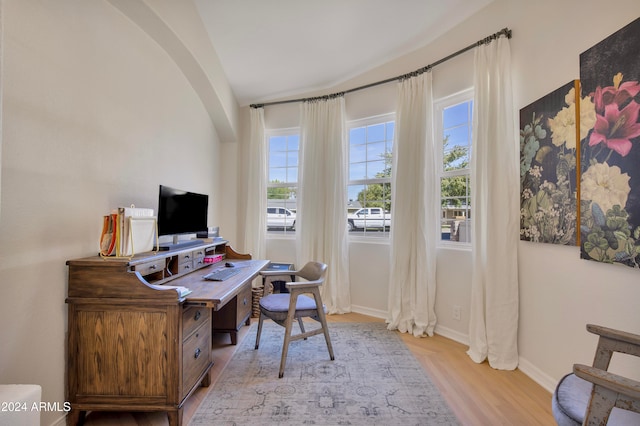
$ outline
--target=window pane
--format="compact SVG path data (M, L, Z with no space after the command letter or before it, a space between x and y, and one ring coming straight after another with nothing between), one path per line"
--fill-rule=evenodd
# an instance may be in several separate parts
M352 207L359 208L363 206L358 202L358 195L365 190L365 185L348 185L347 191L348 199L348 207Z
M267 212L267 230L271 233L291 233L295 231L296 206L296 187L299 157L299 134L279 135L270 136L268 146L269 150L268 159L269 180L267 186Z
M469 115L469 102L465 102L445 109L443 116L443 122L444 128L448 128L456 126L470 121L471 117Z
M384 177L384 174L386 166L385 161L381 160L382 161L369 161L367 168L367 178L380 178Z
M282 200L286 202L282 203L268 203L268 207L281 207L288 208L295 211L295 203L296 187L272 187L267 189L267 200Z
M365 120L370 124L352 127L349 132L349 178L350 182L347 187L348 197L348 216L349 230L355 232L359 235L367 235L387 237L390 225L391 195L390 191L391 175L391 156L395 125L387 115L386 120L382 116L377 122L372 119Z
M270 168L281 167L285 167L286 165L287 158L286 157L286 153L284 152L277 152L271 151L269 154L269 162Z
M465 125L447 129L445 133L445 137L448 137L449 145L452 146L467 146L471 143L470 138L469 130L470 126Z
M367 145L367 160L372 161L377 160L384 159L384 155L386 151L386 146L385 142L377 142L375 143L371 143Z
M286 168L270 168L269 171L269 182L272 183L282 182L286 182L287 180L286 174L287 170Z
M298 151L299 149L299 135L292 135L287 138L288 145L287 148L290 151Z
M298 152L296 151L289 151L287 154L287 166L290 167L297 167L298 163Z
M440 222L441 240L445 241L464 242L470 242L471 210L470 185L470 161L472 138L472 108L471 91L465 95L467 101L462 97L454 98L449 105L443 105L441 118L442 156L442 174L440 178L440 190L441 202Z
M269 139L269 148L270 152L277 151L286 151L287 142L287 138L284 136L274 136Z
M349 179L352 180L358 180L365 179L366 177L366 163L362 162L364 163L357 163L351 164L349 171Z
M386 126L386 139L389 141L393 141L394 137L394 133L395 123L393 122L389 122Z
M297 182L298 172L298 168L296 167L292 167L294 168L288 168L287 171L287 175L286 182L289 183L293 183Z
M358 127L360 128L355 128L350 130L349 140L351 145L356 144L361 144L365 143L365 139L366 131L365 127Z
M361 161L366 161L366 154L367 152L366 145L362 144L351 144L350 147L350 160L352 163L363 162Z
M367 142L373 142L384 141L385 137L385 127L384 123L382 124L372 125L367 127Z

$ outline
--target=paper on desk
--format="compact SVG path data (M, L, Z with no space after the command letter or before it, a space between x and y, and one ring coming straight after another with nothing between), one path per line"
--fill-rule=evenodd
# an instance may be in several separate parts
M183 286L175 286L163 285L159 287L163 287L161 288L175 289L178 293L179 297L183 297L191 293L193 291Z

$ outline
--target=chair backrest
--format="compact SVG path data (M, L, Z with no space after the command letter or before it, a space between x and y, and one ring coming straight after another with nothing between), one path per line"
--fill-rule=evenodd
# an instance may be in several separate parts
M305 264L303 268L298 271L297 275L309 281L314 281L323 280L327 270L327 265L323 263L311 261Z

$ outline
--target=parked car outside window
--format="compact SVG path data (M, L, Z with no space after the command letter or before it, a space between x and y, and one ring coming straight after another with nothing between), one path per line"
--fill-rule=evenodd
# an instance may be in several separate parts
M295 230L296 217L295 213L286 208L276 207L267 207L267 228L282 228L286 229Z

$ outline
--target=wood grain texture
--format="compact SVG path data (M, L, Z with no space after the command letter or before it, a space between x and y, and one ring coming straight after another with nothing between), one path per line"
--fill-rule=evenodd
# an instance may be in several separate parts
M444 337L437 335L432 338L415 338L403 333L402 338L442 393L462 425L483 426L488 425L555 425L551 410L551 394L520 371L500 371L492 369L487 363L475 364L466 354L467 347ZM102 426L120 425L125 426L164 426L169 424L164 413L118 412L96 412L88 414L85 425ZM232 357L236 347L231 345L229 336L220 334L213 337L213 352L214 366L211 371L212 383L216 380ZM189 422L210 389L199 387L184 405L184 424ZM379 322L383 320L359 314L327 315L330 330L331 322L363 322L370 321ZM248 335L249 329L245 327L238 332L238 339L255 339L255 335Z

